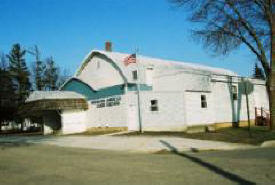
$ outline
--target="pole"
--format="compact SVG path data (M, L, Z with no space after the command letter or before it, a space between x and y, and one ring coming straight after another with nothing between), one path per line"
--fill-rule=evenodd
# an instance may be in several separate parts
M138 49L136 49L136 56L137 72L137 79L138 77L137 81L138 79L137 84L137 94L138 106L138 110L139 126L139 132L142 133L143 133L142 126L142 119L141 108L140 93L140 72L138 59L137 54L138 56Z
M129 108L130 104L129 106L128 93L128 80L126 80L124 86L124 94L125 100L126 104L125 102L126 106L127 118L127 122L128 128L129 130Z
M249 102L247 88L247 83L248 85L247 81L248 80L244 81L244 78L242 78L242 81L245 82L244 85L245 94L246 98L247 113L248 121L248 129L249 135L251 138L250 125L250 115L249 106Z

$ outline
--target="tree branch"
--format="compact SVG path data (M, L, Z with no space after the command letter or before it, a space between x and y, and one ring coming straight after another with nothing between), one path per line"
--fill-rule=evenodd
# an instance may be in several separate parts
M257 46L261 54L261 57L264 62L264 63L268 63L268 61L266 57L264 49L261 42L260 41L256 34L256 32L252 25L247 21L244 21L244 20L239 11L238 10L230 0L225 1L227 2L227 3L237 15L239 19L240 22L243 26L248 32L253 39L254 39Z

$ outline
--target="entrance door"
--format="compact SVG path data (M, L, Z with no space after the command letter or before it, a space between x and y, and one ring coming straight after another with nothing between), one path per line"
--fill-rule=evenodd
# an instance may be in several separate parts
M128 108L128 130L134 131L138 131L139 130L138 119L138 110L136 105L134 104L130 104Z

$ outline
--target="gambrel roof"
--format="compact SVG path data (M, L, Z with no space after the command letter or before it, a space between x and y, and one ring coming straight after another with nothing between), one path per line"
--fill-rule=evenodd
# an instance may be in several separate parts
M141 66L150 67L150 66L160 68L166 68L178 70L183 70L196 71L203 72L208 74L225 75L232 76L236 76L238 75L234 72L226 69L210 67L204 65L192 63L176 61L169 60L165 60L156 58L146 57L148 56L137 55L137 60ZM111 52L99 50L92 50L84 59L80 67L77 71L75 75L76 76L78 76L85 67L92 57L96 55L102 55L108 58L117 64L122 70L122 71L127 70L127 68L124 64L123 62L125 58L129 56L131 54L116 52Z

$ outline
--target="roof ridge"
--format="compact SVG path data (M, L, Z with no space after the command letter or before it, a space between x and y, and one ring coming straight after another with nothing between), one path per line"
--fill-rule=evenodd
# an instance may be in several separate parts
M175 60L158 58L144 55L138 54L138 60L139 58L141 59L141 63L142 63L146 62L143 60L150 60L155 63L162 64L160 65L170 64L170 65L172 64L185 67L189 67L194 69L199 68L201 68L197 70L206 71L208 71L214 73L226 73L231 74L235 76L237 76L237 74L231 70L223 68L209 66L204 64L192 62L179 61ZM112 55L130 55L130 53L124 53L111 51L111 52L103 50L93 50L89 53L98 52L104 54L111 58L112 58Z

